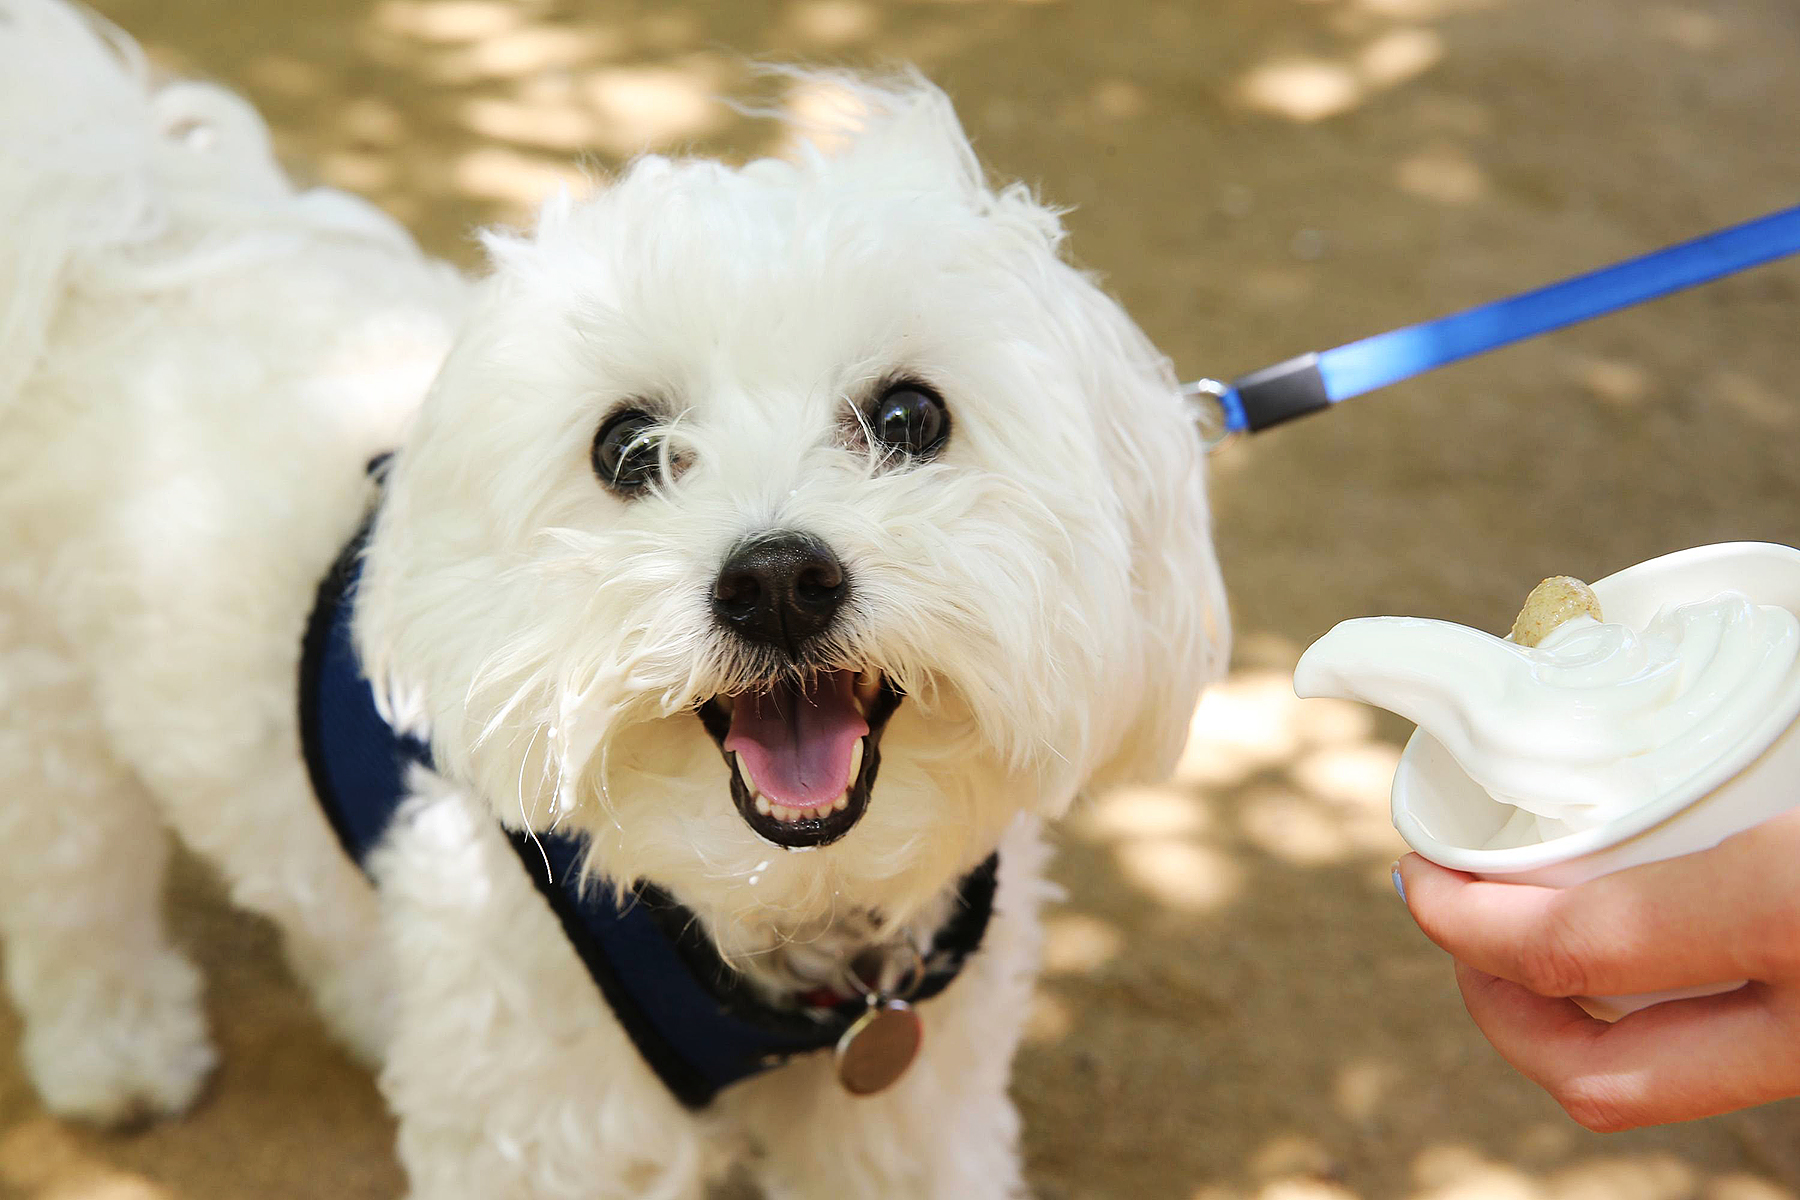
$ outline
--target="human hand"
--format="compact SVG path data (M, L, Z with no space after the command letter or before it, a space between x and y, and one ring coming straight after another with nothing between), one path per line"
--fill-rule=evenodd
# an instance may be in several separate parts
M1404 901L1426 935L1455 958L1458 984L1471 1017L1504 1059L1552 1095L1577 1122L1596 1131L1614 1131L1711 1115L1800 1094L1800 810L1734 836L1710 850L1621 871L1566 890L1479 880L1408 854L1395 866ZM1587 1016L1568 996L1627 995L1748 978L1754 982L1732 993L1658 1004L1610 1025Z

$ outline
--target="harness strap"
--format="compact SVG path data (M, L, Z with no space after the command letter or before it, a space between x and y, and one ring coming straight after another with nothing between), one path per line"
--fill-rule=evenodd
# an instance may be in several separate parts
M723 1088L804 1055L833 1047L867 1007L860 997L826 1008L786 1009L769 1006L742 975L725 964L693 914L654 885L639 884L621 911L602 882L584 891L581 885L581 846L570 838L508 831L509 841L535 886L557 916L569 940L640 1055L683 1105L702 1109ZM991 916L998 859L993 855L962 882L957 912L939 933L914 1003L934 997L952 982L980 941Z

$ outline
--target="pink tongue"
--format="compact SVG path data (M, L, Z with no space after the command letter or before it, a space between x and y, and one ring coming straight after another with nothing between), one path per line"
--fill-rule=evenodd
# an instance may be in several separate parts
M839 671L812 678L803 691L797 685L784 683L766 692L741 694L736 699L724 748L739 755L758 789L772 802L793 808L814 808L834 802L849 784L851 754L858 740L870 731L853 698L855 672Z

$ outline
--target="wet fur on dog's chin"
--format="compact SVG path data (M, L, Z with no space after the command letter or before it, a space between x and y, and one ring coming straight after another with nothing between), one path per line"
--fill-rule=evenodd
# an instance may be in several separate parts
M1199 449L1167 364L1111 300L1058 257L1059 217L1019 186L989 189L943 93L912 77L884 87L832 78L856 114L838 148L728 167L644 158L585 198L552 200L531 235L488 238L495 274L390 475L359 604L360 645L394 709L428 730L445 767L478 783L504 821L590 831L595 867L616 879L650 875L719 926L816 918L847 902L905 919L987 852L1014 813L1058 814L1084 783L1162 774L1180 747L1199 684L1218 669L1227 639L1221 589L1210 546ZM843 839L816 852L788 853L761 840L731 810L726 768L692 711L713 695L747 685L745 657L709 614L709 586L724 552L746 535L795 528L833 547L855 583L822 653L832 666L880 670L903 691L865 818ZM923 379L943 396L955 425L947 447L928 463L885 462L865 449L855 411L882 381ZM667 420L667 473L647 494L620 500L597 485L585 451L603 417L626 404Z

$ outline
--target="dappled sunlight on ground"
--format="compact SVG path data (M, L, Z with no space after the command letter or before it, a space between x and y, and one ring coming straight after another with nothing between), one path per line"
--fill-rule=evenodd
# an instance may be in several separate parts
M1791 1200L1793 1192L1751 1175L1734 1172L1705 1177L1671 1155L1594 1156L1539 1176L1494 1160L1469 1147L1457 1144L1438 1144L1425 1149L1412 1161L1410 1185L1391 1194L1392 1200L1691 1200ZM1340 1182L1318 1177L1319 1165L1327 1160L1323 1147L1307 1138L1285 1138L1264 1146L1252 1161L1252 1173L1266 1178L1239 1188L1208 1184L1195 1191L1191 1200L1370 1200L1366 1194Z
M718 100L734 83L734 68L721 53L691 48L704 38L690 15L670 11L644 20L628 33L620 26L559 20L545 5L491 3L486 0L385 0L372 11L368 25L380 56L446 89L473 93L448 108L470 133L489 142L459 155L450 165L451 179L465 196L500 205L499 219L518 224L557 185L581 186L581 160L597 166L645 152L667 150L721 130L733 116ZM655 62L641 62L645 49L660 51ZM327 162L327 181L348 186L348 180L331 177ZM617 62L630 54L640 61Z
M1214 909L1235 898L1246 883L1245 870L1225 849L1238 839L1285 863L1310 866L1392 858L1404 850L1387 819L1387 792L1398 749L1374 739L1375 720L1364 707L1333 700L1302 701L1294 696L1288 670L1253 669L1239 672L1207 693L1195 714L1190 741L1169 785L1121 790L1097 798L1069 821L1073 833L1110 848L1122 878L1171 908L1192 912Z
M12 1127L0 1135L0 1184L9 1190L1 1194L26 1196L36 1200L173 1200L173 1193L143 1177L117 1169L80 1143L67 1127L44 1116Z
M1436 65L1446 51L1442 37L1428 28L1404 24L1361 39L1337 56L1282 55L1257 64L1239 80L1234 98L1248 108L1300 122L1313 122L1349 111L1373 95L1411 80Z
M1451 144L1435 144L1408 156L1397 165L1395 179L1401 190L1417 197L1448 204L1463 204L1479 200L1487 189L1486 177L1482 169L1466 150Z
M1074 258L1101 276L1186 377L1221 377L1493 298L1773 208L1800 195L1800 158L1785 152L1800 99L1788 0L1120 0L769 0L761 4L543 0L320 0L301 6L207 0L97 0L165 63L248 91L302 178L361 191L407 223L431 250L472 266L476 225L521 223L553 188L589 188L640 150L746 158L782 149L783 130L716 95L827 126L843 96L755 75L756 62L915 63L949 90L987 163L1068 207ZM1039 1200L1800 1200L1800 1105L1603 1138L1585 1132L1498 1060L1466 1020L1444 957L1421 937L1390 888L1386 786L1406 728L1355 704L1293 698L1287 675L1302 648L1340 618L1399 611L1503 628L1530 582L1557 572L1590 577L1680 546L1747 536L1800 543L1792 334L1800 271L1774 268L1483 359L1234 446L1211 464L1218 538L1239 628L1236 669L1202 701L1172 781L1088 798L1059 832L1061 901L1046 914L1045 971L1016 1075L1028 1172ZM404 1190L371 1078L332 1047L285 975L267 928L233 914L191 864L177 878L175 928L204 964L225 1064L208 1097L190 1117L120 1137L50 1123L33 1105L10 1051L0 1049L0 1198L7 1200L389 1200ZM14 1043L17 1023L0 1006L0 1046Z

